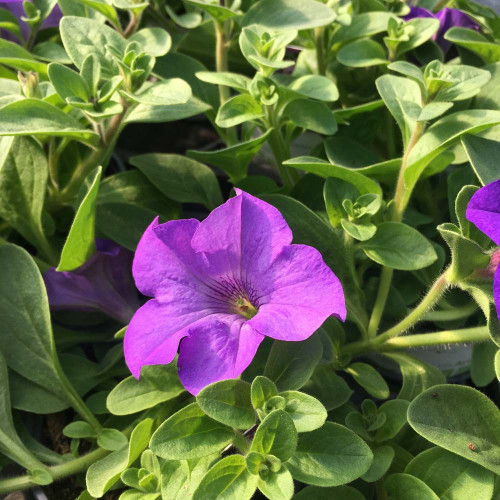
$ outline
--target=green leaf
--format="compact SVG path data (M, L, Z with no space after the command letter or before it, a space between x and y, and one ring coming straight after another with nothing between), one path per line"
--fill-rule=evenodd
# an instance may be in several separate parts
M406 26L409 26L414 30L410 35L408 40L398 43L396 50L396 58L399 58L403 54L427 42L438 30L440 26L440 23L438 19L426 18L414 18L407 22Z
M178 78L166 79L153 84L145 86L146 89L134 94L128 92L122 91L126 96L133 100L142 104L154 106L169 106L185 104L192 96L190 86L183 80Z
M20 138L6 137L0 139L1 152L0 157L0 217L13 227L27 240L35 246L39 245L40 239L43 234L42 217L48 174L48 166L45 154L39 145L32 138Z
M377 481L383 477L389 469L391 465L395 455L394 449L388 445L384 445L373 449L374 460L370 468L362 477L363 480L367 482L373 482Z
M411 116L418 122L423 122L432 120L440 116L453 107L453 103L445 102L431 102L423 107L420 111L416 116Z
M94 132L85 128L82 124L53 105L41 100L35 99L23 99L6 105L1 108L0 123L0 136L12 135L53 136L65 137L81 141L90 144L96 144L100 137Z
M109 428L105 428L100 431L97 439L97 443L100 447L110 451L114 451L119 450L128 445L128 440L126 436L121 432L116 429Z
M176 366L172 364L170 365L164 365L146 366L142 369L140 379L138 380L131 376L126 378L113 388L107 398L106 405L110 412L115 415L129 415L155 406L159 404L171 400L180 394L185 391L178 378Z
M188 150L186 154L195 160L216 166L220 168L228 174L232 183L235 184L247 177L247 170L248 166L260 150L266 141L271 131L271 129L261 136L220 150L210 151L200 151Z
M440 370L432 366L405 353L385 353L384 355L397 362L401 371L403 378L403 384L397 399L411 401L419 394L425 390L436 385L446 383L446 378Z
M225 457L214 465L205 476L200 483L193 496L193 500L217 499L218 500L250 500L255 492L257 485L258 477L249 473L246 467L245 458L241 455L236 454Z
M380 185L375 181L353 169L343 167L337 165L333 165L327 161L311 157L304 156L291 159L284 162L284 165L303 170L317 175L324 178L333 178L340 179L351 184L356 187L361 194L373 193L382 195L382 191Z
M335 423L327 422L322 428L309 433L301 434L296 452L286 464L295 479L302 482L319 486L338 486L352 481L369 471L373 458L373 454L365 442L352 431L341 425Z
M185 461L169 460L164 461L161 472L161 490L163 498L171 500L191 500L196 489L212 464L221 457L217 453L203 458Z
M463 146L471 165L480 181L483 186L500 179L500 172L497 160L500 154L500 142L472 135L464 135L461 140Z
M404 145L408 145L417 125L415 120L411 118L411 110L420 105L422 101L421 91L419 86L415 81L392 75L385 75L380 77L376 80L376 84L378 91L385 103L387 107L395 119L400 129L403 136Z
M120 23L117 12L114 7L104 0L77 0L78 2L95 10L101 14L105 17L116 27L120 27Z
M372 396L378 399L387 399L390 393L388 385L376 369L365 363L356 362L349 365L345 370L348 373L354 378L356 382L360 385Z
M487 63L498 61L500 61L500 46L496 43L491 42L485 37L483 35L472 29L459 27L453 27L447 31L444 38L449 41L455 44L477 53Z
M96 431L91 425L86 422L82 421L74 421L64 427L62 433L67 437L74 439L78 439L93 438L97 437Z
M212 210L223 203L222 197L216 176L211 169L196 161L179 155L157 154L146 154L130 158L130 163L136 167L162 192L171 199L181 202L199 203L205 205L208 209Z
M326 208L329 219L333 227L339 227L342 219L345 217L346 213L343 204L344 199L349 199L353 201L358 198L360 193L356 187L350 183L342 180L330 177L326 179L324 186L323 194Z
M389 64L385 50L380 44L368 38L364 38L353 42L343 47L337 54L337 60L342 64L349 67L357 67L359 68L380 65L385 65Z
M490 258L476 242L462 235L460 230L454 224L446 223L437 227L439 232L450 248L452 258L452 262L449 274L450 281L459 282L474 274L477 269L483 269L488 266Z
M86 484L88 492L94 497L99 498L103 496L120 478L121 473L132 465L148 445L153 425L153 420L146 418L139 423L134 429L130 438L129 445L125 446L121 449L113 452L97 462L94 463L88 468L86 476Z
M56 91L63 101L70 97L78 97L84 101L87 102L90 96L90 90L85 80L77 73L64 65L57 63L51 63L48 67L48 76Z
M2 326L0 338L0 350L4 356L9 367L17 373L43 387L64 401L68 401L65 388L59 377L59 373L56 367L55 349L53 340L48 302L43 279L32 257L23 248L10 244L5 244L0 247L0 269L2 269L2 278L0 282L0 316L2 320Z
M285 467L282 467L278 472L268 471L268 474L263 477L259 477L258 484L259 489L268 499L277 500L289 500L292 498L294 491L294 486L293 479L290 473Z
M296 99L289 103L284 110L284 114L296 125L302 128L325 135L333 135L337 130L337 122L333 113L326 104L322 102L312 101L305 99Z
M468 500L472 498L492 498L494 489L494 474L482 467L466 459L438 447L433 447L417 455L407 466L405 472L421 480L431 488L442 500Z
M308 98L319 100L319 101L330 102L336 101L339 97L339 93L337 88L333 82L329 78L319 75L304 75L292 81L288 86L289 89L298 94Z
M91 54L95 55L100 63L103 78L108 78L118 74L118 68L113 61L113 57L108 47L111 46L123 53L127 43L124 38L111 28L97 21L80 17L64 16L60 23L60 31L62 40L66 51L76 66L80 69L87 56Z
M413 429L427 440L482 466L498 474L500 473L500 411L494 403L484 395L475 389L464 386L438 385L422 393L411 403L408 412L408 420Z
M270 380L266 377L262 376L257 376L254 380L251 385L251 402L254 409L262 409L267 401L274 397L278 395L278 391L276 385Z
M444 67L447 74L447 78L453 82L451 84L440 89L435 99L438 101L456 101L469 99L479 93L482 87L491 79L491 75L489 71L471 66L465 65L455 65L451 64Z
M346 219L341 219L341 225L345 232L346 232L355 239L359 241L366 241L370 239L376 234L377 228L375 225L368 221L352 222Z
M236 89L239 93L248 93L250 87L251 81L247 76L235 73L227 72L200 71L195 74L197 78L204 82L216 85L221 85Z
M165 5L165 9L172 20L179 26L186 29L193 29L197 27L202 23L203 19L202 15L196 12L187 12L181 15L177 15L173 9L169 5Z
M376 234L369 240L360 244L366 255L379 264L396 269L403 270L415 270L424 268L436 261L437 255L431 243L418 231L405 224L391 221L378 225Z
M391 498L397 499L414 500L439 500L439 497L434 493L432 489L419 479L408 474L399 473L389 476L384 482L385 487Z
M337 375L330 367L322 366L317 369L313 376L302 389L319 400L325 407L329 411L333 410L342 406L348 401L353 393L343 378Z
M385 416L385 422L376 430L375 437L375 442L381 442L389 440L395 437L407 423L407 411L409 404L409 402L403 399L397 399L393 400L390 400L382 404L378 410L378 414L383 413Z
M495 357L494 364L496 376L499 381L500 381L500 350L496 353Z
M473 347L471 365L471 378L475 386L480 387L485 387L492 382L495 378L494 360L495 356L498 351L498 346L492 342L482 342L480 343L475 343Z
M226 7L203 0L186 0L186 3L190 4L197 7L212 17L218 22L222 23L228 19L236 16L236 12Z
M96 251L95 244L95 222L96 200L103 167L99 167L87 176L88 182L88 187L77 211L65 243L61 255L59 263L57 267L57 271L71 271L83 265Z
M129 43L130 42L134 41L139 43L144 49L146 53L152 56L157 57L163 56L168 53L172 45L172 40L170 35L165 29L157 27L149 27L141 29L128 38Z
M8 372L6 362L1 352L0 355L0 452L7 457L29 470L35 475L38 473L41 477L48 474L49 481L45 483L52 482L51 477L46 468L28 449L23 443L17 434L12 417L10 400Z
M293 498L293 500L309 500L313 499L318 500L366 500L362 493L353 487L349 486L341 486L328 488L312 486L308 486L296 494Z
M219 109L215 122L219 127L226 128L235 126L245 122L255 120L263 116L263 110L259 103L249 94L241 94L231 98L222 105Z
M487 110L468 110L450 114L439 120L429 128L419 140L410 153L408 165L404 173L406 188L403 200L406 205L413 189L422 174L431 161L459 140L462 135L478 133L500 123L500 112Z
M215 420L230 427L241 429L246 429L252 427L255 423L255 413L251 403L250 392L250 384L241 380L225 380L214 383L205 387L196 397L196 401L203 412Z
M5 65L25 72L34 71L45 77L47 74L47 65L44 63L36 60L32 54L18 44L0 38L0 63Z
M333 22L336 16L334 11L322 3L314 0L309 0L306 2L299 0L261 0L252 5L242 20L242 26L248 26L255 24L260 25L266 28L281 30L304 30L327 25Z
M265 369L264 375L276 383L278 390L298 390L308 381L321 358L323 349L321 341L318 336L314 335L305 340L298 342L274 341Z
M272 455L276 457L283 462L287 461L296 450L298 435L293 421L291 417L286 411L280 410L275 410L265 417L258 427L252 442L251 450L260 453L265 456Z
M181 460L204 457L221 450L231 441L234 435L233 430L206 416L196 403L192 403L179 411L166 420L153 434L150 445L151 450L161 458Z
M366 12L353 16L350 23L339 27L332 36L330 43L333 45L341 42L345 42L363 37L369 37L378 33L385 32L387 29L389 19L396 17L392 13L380 11L375 11L373 12Z
M297 432L309 432L320 428L326 420L327 416L327 411L320 401L310 395L296 391L285 391L279 395L285 399L286 405L284 409L291 417L296 428Z

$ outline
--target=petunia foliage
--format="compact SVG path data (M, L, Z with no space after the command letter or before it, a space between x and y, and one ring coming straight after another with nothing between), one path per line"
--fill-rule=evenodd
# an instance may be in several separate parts
M310 500L499 500L500 488L500 9L493 0L6 0L0 3L0 495L67 500Z

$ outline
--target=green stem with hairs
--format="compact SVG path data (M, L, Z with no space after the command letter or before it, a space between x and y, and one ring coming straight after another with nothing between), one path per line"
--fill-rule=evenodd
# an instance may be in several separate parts
M474 342L484 342L491 338L487 326L478 327L427 333L423 333L391 338L382 343L375 343L376 339L354 342L345 346L343 353L354 357L371 351L384 352L411 348L429 346L452 344L460 344Z
M324 76L326 74L327 62L325 56L325 31L324 27L318 27L314 29L314 35L316 51L317 69L318 75Z

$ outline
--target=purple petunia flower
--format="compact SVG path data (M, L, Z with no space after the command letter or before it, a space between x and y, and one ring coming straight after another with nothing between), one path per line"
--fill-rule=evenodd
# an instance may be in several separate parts
M420 7L410 6L410 13L403 18L406 21L416 18L437 18L440 22L440 27L435 35L433 35L432 40L438 44L444 52L448 51L452 44L444 38L445 33L452 27L458 27L469 28L478 30L479 26L466 14L459 9L445 8L439 11L435 14L424 8Z
M140 298L132 279L131 270L133 258L133 253L109 240L97 239L96 243L97 251L87 262L74 271L65 271L59 272L52 268L43 274L51 310L56 311L60 310L101 312L116 319L124 324L128 323L141 304Z
M471 199L467 207L466 218L475 225L496 244L500 246L500 179L487 185L477 191ZM493 287L495 303L497 307L498 316L500 321L500 253L498 251L493 254L489 270L494 276L494 283Z
M267 203L237 189L237 195L216 209L201 223L196 219L178 220L159 225L156 219L146 231L138 245L133 265L133 273L138 289L144 294L154 298L139 309L132 319L125 335L124 348L126 362L133 375L138 379L142 366L169 363L175 358L180 343L178 366L180 380L189 392L196 394L206 385L221 380L238 377L250 363L265 336L280 340L299 341L310 337L331 314L345 321L346 312L344 294L339 280L324 262L320 253L311 246L292 244L292 232L279 211Z
M23 5L23 0L5 0L0 3L0 7L9 11L14 15L15 15L19 22L22 35L25 40L28 38L30 31L28 24L22 21L21 17L25 17L25 11ZM52 11L42 24L41 29L53 27L57 27L63 15L58 5L56 4ZM2 37L14 41L18 41L15 37L9 33L2 31Z

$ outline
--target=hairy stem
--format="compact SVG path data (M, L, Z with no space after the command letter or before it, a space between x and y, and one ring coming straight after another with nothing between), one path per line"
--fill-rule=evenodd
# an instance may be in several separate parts
M416 347L477 342L484 342L490 338L489 330L487 326L478 327L427 333L414 334L400 337L392 338L387 340L381 344L374 343L376 339L372 339L367 341L360 341L349 344L343 349L343 353L355 357L370 351L383 352L411 348Z
M325 56L325 32L324 27L319 27L314 29L314 35L316 51L317 69L318 74L324 76L326 73L327 62Z
M55 480L63 478L86 470L93 463L103 458L111 452L100 448L98 449L78 458L62 464L49 467L47 469L51 475ZM32 482L30 474L13 478L0 480L0 494L6 494L13 491L23 490L37 486L37 484Z
M370 319L368 329L368 337L371 338L375 337L382 318L391 285L393 274L393 269L388 267L383 267L380 278L379 286L374 307Z
M374 340L375 344L380 344L393 337L395 337L407 331L422 319L427 312L437 303L449 286L447 275L447 271L445 271L436 281L417 307L412 311L401 321L393 327L383 333Z

